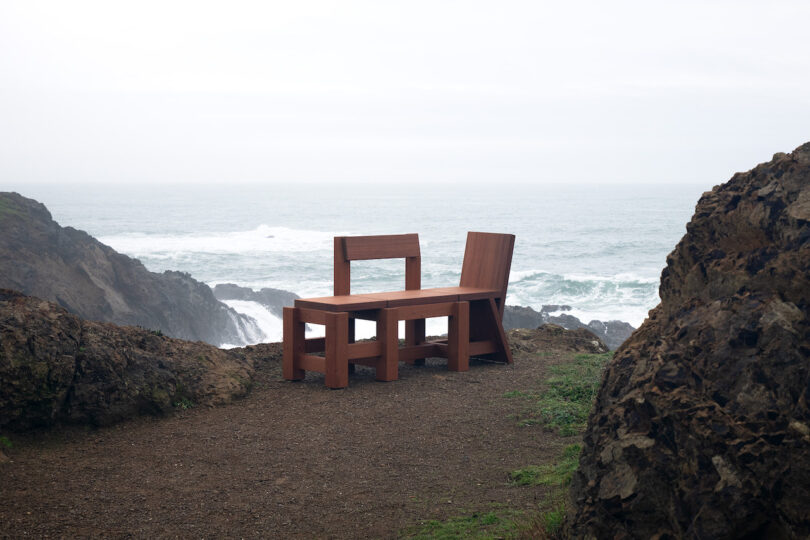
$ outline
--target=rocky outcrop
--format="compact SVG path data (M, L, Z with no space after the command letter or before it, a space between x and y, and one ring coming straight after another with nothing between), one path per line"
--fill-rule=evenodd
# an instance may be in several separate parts
M607 371L585 434L582 456L571 489L572 508L567 521L573 537L608 538L807 538L810 534L810 143L789 154L778 154L770 161L702 195L683 238L669 257L660 284L661 304L651 312L650 317L616 353Z
M517 328L534 328L547 323L554 324L567 329L585 328L597 335L611 350L616 350L631 334L636 329L626 322L616 320L606 321L593 320L586 324L576 317L566 313L554 314L559 311L563 312L572 310L571 306L563 305L543 305L539 313L530 307L506 305L504 310L503 325L506 330Z
M533 329L547 323L551 313L558 311L567 311L571 310L571 306L549 306L543 305L539 312L530 307L506 305L504 311L502 323L506 331L516 328Z
M248 392L253 369L251 359L236 351L225 351L200 342L188 342L163 336L157 331L83 320L53 303L0 288L0 430L21 430L60 423L75 423L105 425L141 414L162 414L177 406L224 404Z
M611 350L617 350L630 336L636 330L633 326L626 322L615 320L606 321L592 320L585 327L601 338ZM555 318L550 318L553 323Z
M279 317L283 317L283 308L293 306L295 299L301 298L294 293L274 288L263 288L257 291L247 287L243 287L230 283L225 284L217 284L213 289L214 296L219 300L241 300L257 302L267 308L270 312Z
M513 353L534 353L553 350L562 351L571 351L580 353L597 354L609 352L609 348L596 335L584 328L573 329L569 330L554 324L545 324L535 329L513 329L507 332L507 338Z
M43 204L14 193L0 193L0 286L55 302L82 318L125 325L140 325L181 339L200 340L216 345L224 343L245 343L260 332L252 318L239 314L216 299L208 286L181 272L167 271L161 274L150 272L137 260L118 253L82 231L58 225Z

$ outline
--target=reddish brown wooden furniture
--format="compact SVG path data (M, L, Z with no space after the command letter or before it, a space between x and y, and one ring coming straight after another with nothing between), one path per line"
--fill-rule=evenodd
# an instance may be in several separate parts
M417 234L335 238L334 296L296 300L294 307L284 308L284 346L283 375L288 380L301 380L307 370L324 373L326 385L331 388L342 388L348 385L348 374L355 363L376 367L376 380L389 381L397 379L397 362L423 363L425 357L447 357L450 370L467 371L470 356L490 355L496 360L511 364L512 358L501 323L514 244L514 235L470 232L468 236L459 287L421 289L421 264L419 243ZM405 290L401 291L350 295L350 264L352 260L384 259L406 258ZM448 316L448 340L427 342L425 338L425 318ZM359 318L377 321L377 342L354 343L354 320ZM325 338L304 339L305 323L326 325ZM405 347L399 348L397 330L400 319L406 321Z

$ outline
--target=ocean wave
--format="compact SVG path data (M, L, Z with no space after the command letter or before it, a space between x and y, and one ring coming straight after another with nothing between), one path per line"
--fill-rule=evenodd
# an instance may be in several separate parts
M561 274L540 270L529 270L517 271L513 270L510 274L510 287L514 285L541 280L560 282L583 283L618 283L630 285L635 284L658 284L659 278L655 275L642 275L637 273L625 272L610 275L606 275L575 273L569 273Z
M513 273L508 292L507 304L527 306L537 310L541 309L543 305L567 305L573 307L569 313L579 318L586 323L593 319L606 320L621 320L638 327L646 317L648 312L659 302L658 291L658 279L631 272L619 273L611 276L573 273L561 274L533 270Z
M176 258L185 253L224 254L295 253L318 251L332 251L334 232L327 232L261 225L254 229L244 231L170 234L129 233L114 235L100 236L99 240L116 250L136 257L165 258Z

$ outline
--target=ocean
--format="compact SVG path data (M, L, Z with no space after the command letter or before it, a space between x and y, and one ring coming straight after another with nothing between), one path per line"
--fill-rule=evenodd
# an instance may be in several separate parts
M583 320L622 320L638 327L658 301L658 283L667 255L682 237L700 194L712 186L682 185L561 186L537 185L454 186L450 185L238 185L222 186L95 185L11 186L12 190L44 203L61 225L82 229L118 251L141 260L150 271L181 270L210 285L233 283L255 289L270 287L291 291L303 297L331 295L333 236L419 232L422 255L422 287L458 285L467 231L505 232L517 235L506 304L539 308L547 304L571 305L571 314ZM403 261L360 261L352 264L352 292L369 292L404 289ZM256 341L280 341L282 322L259 304L243 301L227 301L233 308L256 319L264 333ZM446 332L441 320L429 321L428 333ZM359 335L373 335L373 327L358 327Z

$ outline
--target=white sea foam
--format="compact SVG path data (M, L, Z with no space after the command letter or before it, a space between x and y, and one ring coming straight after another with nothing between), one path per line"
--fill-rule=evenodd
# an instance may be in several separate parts
M568 274L564 275L539 273L530 274L526 273L521 281L511 284L506 304L528 306L539 311L543 305L555 304L572 306L573 310L567 312L586 323L594 319L605 321L610 320L624 320L637 328L646 317L648 310L658 304L657 279L626 273L609 276L600 276L584 274Z
M238 312L248 316L255 320L258 326L259 332L249 332L241 336L243 343L236 346L251 345L264 342L276 342L282 340L283 324L282 320L271 312L265 307L257 302L240 300L225 300L224 303Z
M658 276L644 276L634 273L624 272L619 274L609 275L599 275L572 273L563 275L562 278L567 281L580 282L594 282L599 283L604 282L616 284L657 284L659 280Z

